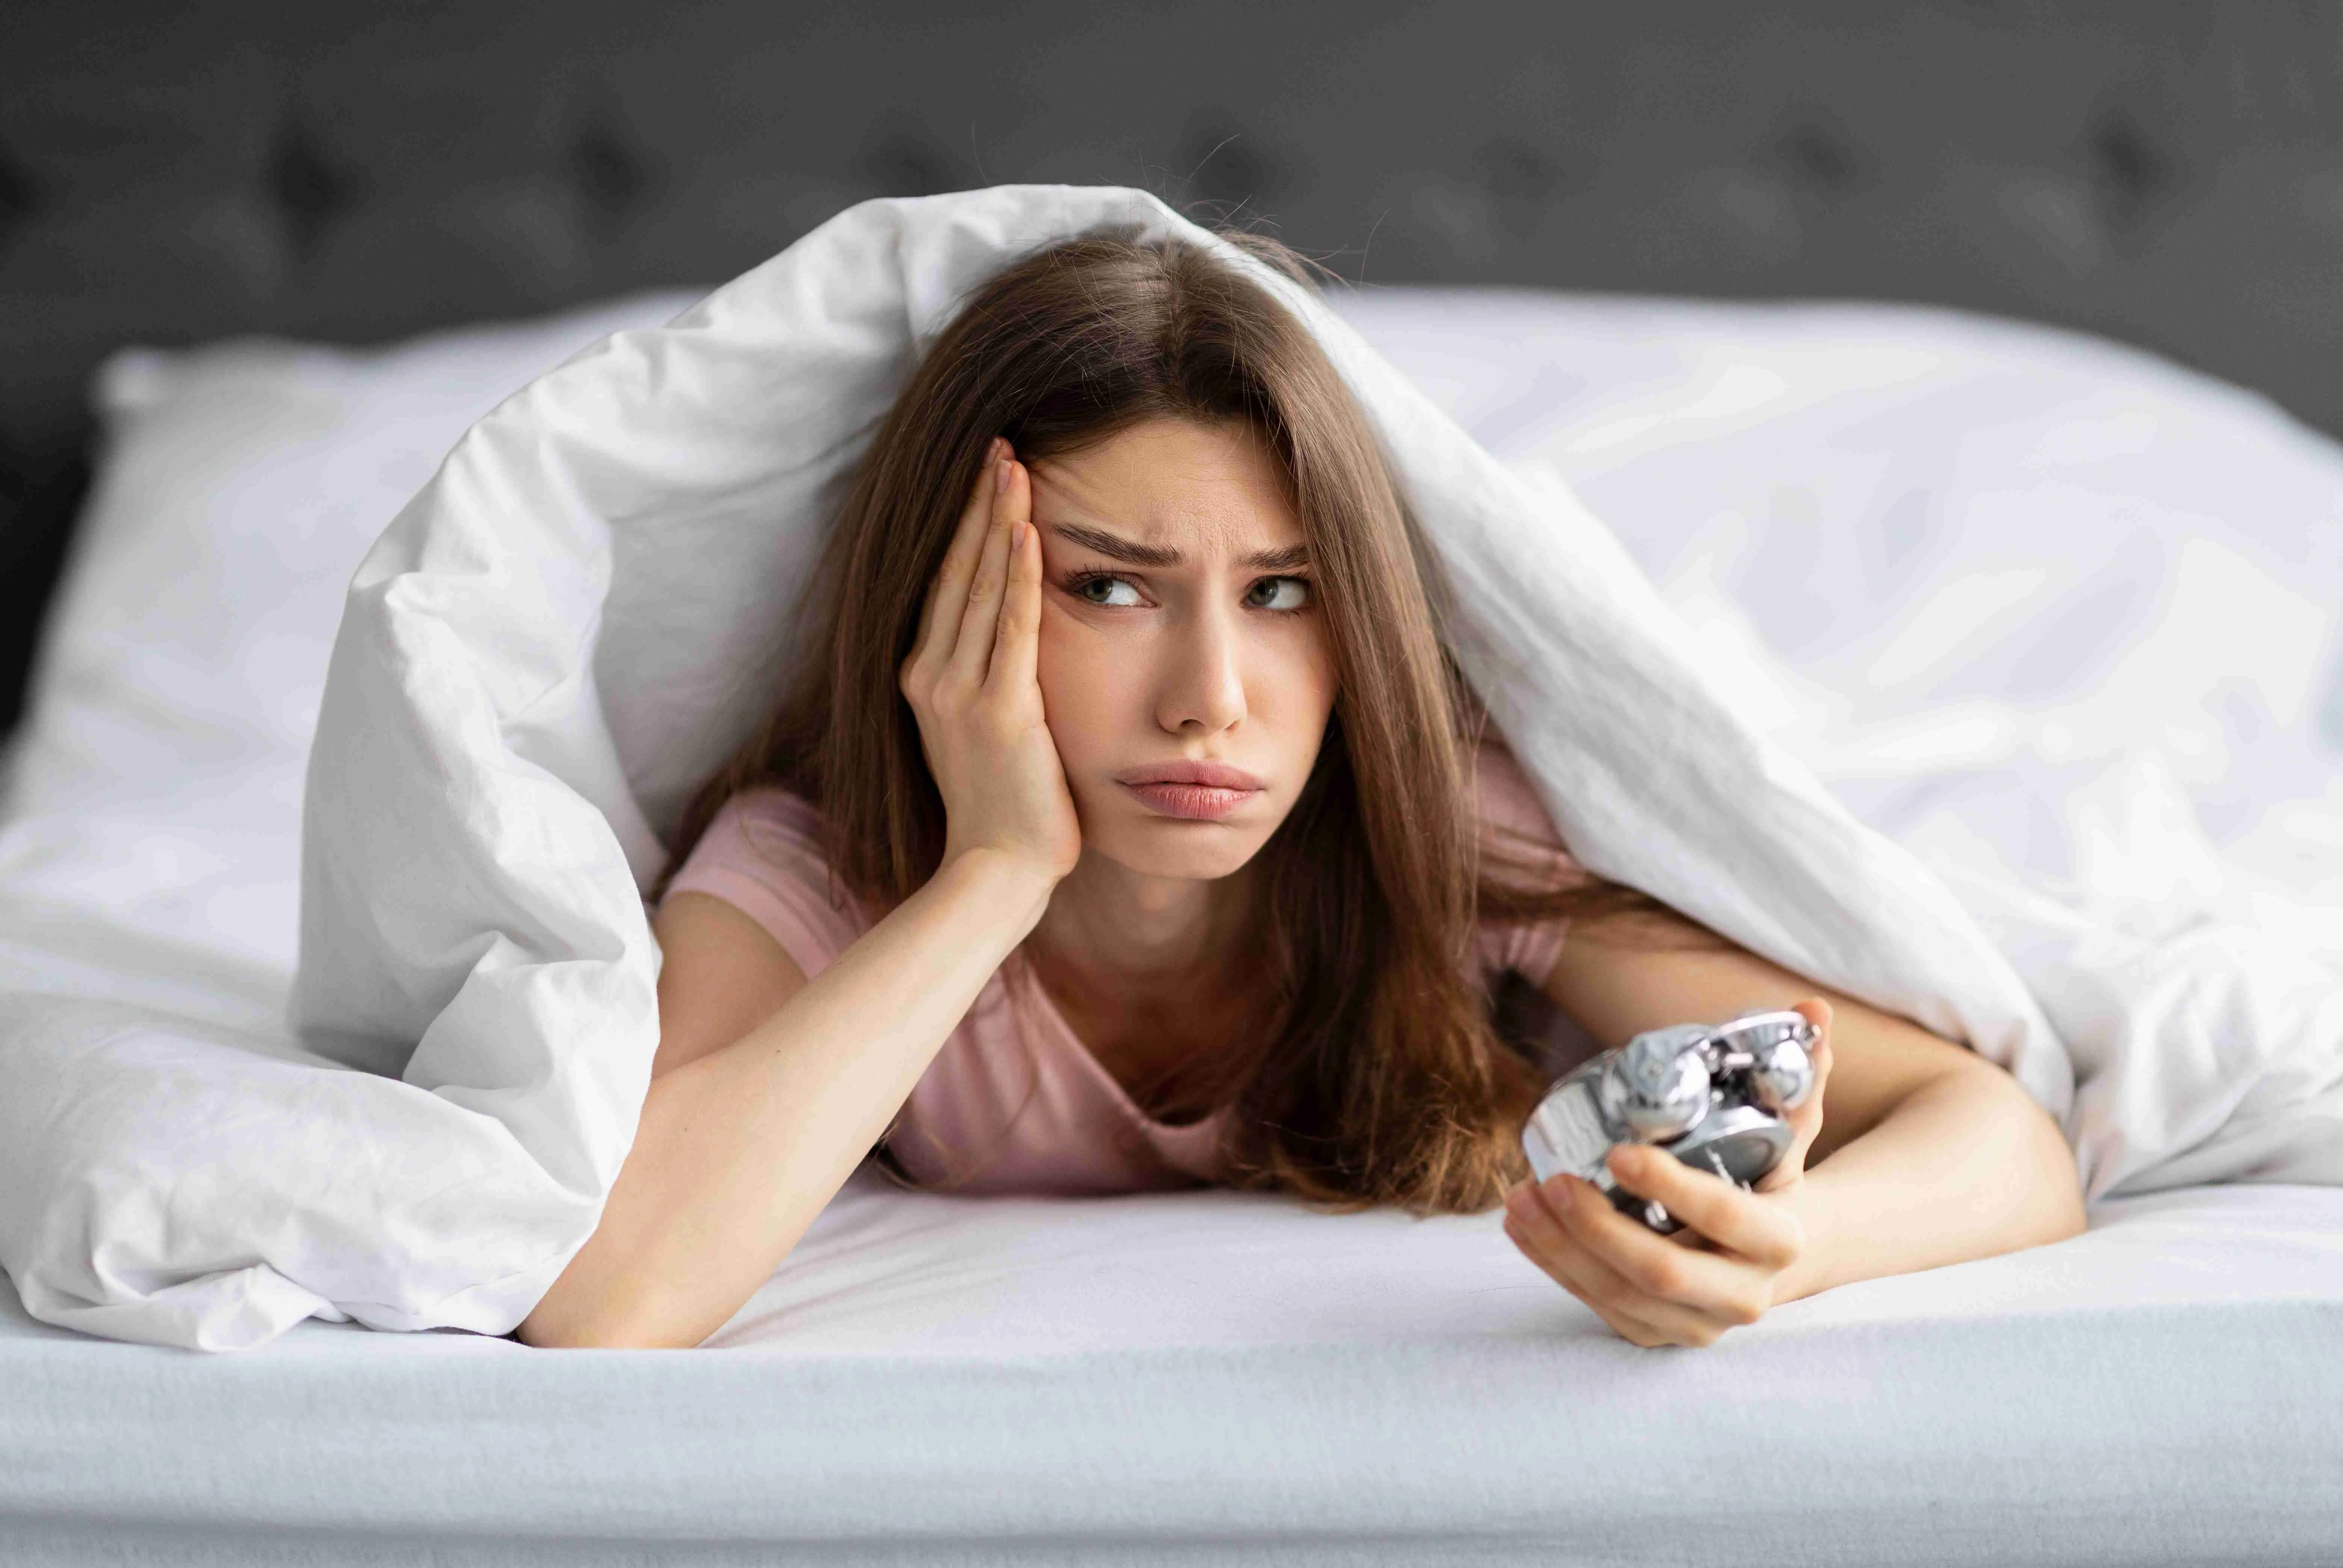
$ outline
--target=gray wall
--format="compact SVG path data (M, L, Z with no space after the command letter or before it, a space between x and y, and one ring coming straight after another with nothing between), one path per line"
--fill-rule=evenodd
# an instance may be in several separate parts
M1640 3L1151 6L1041 2L980 15L939 6L493 1L439 6L194 4L7 5L0 51L0 440L39 447L71 422L80 377L116 341L264 330L360 340L646 285L721 280L859 196L1024 179L1128 182L1257 215L1352 276L1733 296L1856 296L1941 301L2107 331L2268 390L2317 424L2343 428L2343 6L2264 0L2140 0L2134 4Z
M256 330L360 342L653 285L721 281L857 198L1015 180L1125 182L1257 223L1369 284L1426 280L1738 297L1856 297L1934 301L2061 323L2127 339L2268 393L2314 425L2343 430L2343 6L2272 0L2143 0L2056 5L2012 0L1634 0L1594 4L1105 5L1042 0L980 14L939 6L498 0L434 5L23 0L0 5L0 709L84 472L81 385L98 357L124 340L182 342Z

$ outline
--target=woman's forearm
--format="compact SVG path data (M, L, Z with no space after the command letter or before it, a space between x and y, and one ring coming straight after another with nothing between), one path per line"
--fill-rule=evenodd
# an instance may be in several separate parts
M1863 1279L1918 1271L2046 1243L2079 1233L2087 1227L2078 1171L2056 1121L2009 1077L1982 1060L1945 1073L1904 1097L1873 1127L1814 1166L1786 1196L1807 1229L1808 1252L1786 1275L1777 1303Z
M860 937L761 1023L736 1041L652 1081L634 1141L594 1233L516 1332L530 1344L692 1346L722 1325L772 1272L880 1138L989 978L1039 920L1050 898L1048 880L987 850L962 855Z

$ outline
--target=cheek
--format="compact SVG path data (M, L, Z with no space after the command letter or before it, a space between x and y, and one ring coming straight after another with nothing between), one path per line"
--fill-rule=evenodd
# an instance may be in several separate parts
M1288 695L1295 722L1312 724L1322 729L1334 705L1339 682L1332 650L1322 626L1313 624L1307 638L1298 638L1282 653L1278 687Z
M1048 721L1062 758L1071 763L1082 754L1085 739L1104 734L1112 696L1110 678L1105 672L1111 661L1102 658L1077 627L1069 627L1060 617L1045 608L1037 643L1036 672Z

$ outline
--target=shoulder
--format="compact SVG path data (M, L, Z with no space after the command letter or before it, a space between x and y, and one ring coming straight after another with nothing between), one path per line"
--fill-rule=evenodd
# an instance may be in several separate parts
M812 803L785 789L760 787L741 791L724 804L669 882L667 896L690 892L710 894L741 909L777 939L810 977L869 924L860 907L833 871L826 851L821 814Z
M804 798L779 787L751 787L734 795L719 809L679 870L677 882L694 871L716 865L741 870L760 864L800 871L809 863L828 870L822 821L819 809Z
M1565 840L1529 778L1504 740L1493 734L1480 743L1473 759L1477 809L1484 837L1496 839L1502 848L1524 848L1522 840L1574 866Z
M711 821L710 832L721 824L737 830L777 834L786 838L820 841L822 818L818 808L801 796L777 786L756 786L739 791L724 803Z
M1498 890L1543 898L1581 884L1585 876L1527 776L1503 741L1492 736L1481 744L1473 759L1483 865L1498 872ZM1483 901L1478 923L1482 965L1491 975L1514 970L1536 984L1552 970L1571 921L1565 914L1523 918L1493 913L1487 902L1493 890L1484 881L1477 890Z

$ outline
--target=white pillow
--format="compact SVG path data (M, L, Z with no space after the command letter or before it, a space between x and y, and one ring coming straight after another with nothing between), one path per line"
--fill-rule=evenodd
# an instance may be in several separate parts
M350 1072L297 1048L282 1020L295 957L301 786L331 642L354 566L468 425L518 387L610 330L667 320L696 297L665 293L532 322L445 333L373 353L256 340L183 351L127 350L107 362L94 387L104 457L44 639L26 721L10 743L0 853L0 1260L35 1317L99 1334L219 1351L263 1343L307 1316L346 1317L333 1301L385 1298L385 1269L440 1322L468 1321L458 1295L544 1226L527 1184L505 1178L502 1211L443 1241L427 1259L351 1244L372 1214L363 1181L399 1187L520 1169L505 1131L395 1081Z
M541 320L442 333L369 352L256 339L180 351L126 349L103 365L92 390L103 437L103 459L45 633L25 723L11 745L0 835L0 888L14 906L42 905L53 919L83 917L289 980L295 957L299 809L307 755L348 578L369 546L471 423L529 379L617 328L662 323L698 297L669 292L624 299Z

